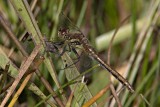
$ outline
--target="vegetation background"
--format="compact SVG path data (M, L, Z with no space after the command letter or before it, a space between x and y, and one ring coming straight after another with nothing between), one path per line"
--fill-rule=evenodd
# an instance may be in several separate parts
M160 78L160 32L159 30L160 0L5 0L0 0L0 65L1 69L0 80L0 98L1 106L5 105L19 107L45 106L62 107L82 107L97 106L101 107L105 106L132 107L132 106L143 107L149 106L154 107L160 106L160 86L159 82ZM71 20L71 25L73 24L77 26L89 40L92 45L104 61L108 63L129 81L135 90L135 93L130 93L124 86L123 89L121 83L115 79L104 69L97 65L96 61L92 60L84 55L80 59L80 61L71 67L65 68L66 63L67 65L73 64L74 60L72 53L68 57L68 52L61 56L55 53L55 54L46 52L44 37L53 42L58 41L57 36L57 29L62 20L58 14L62 12Z

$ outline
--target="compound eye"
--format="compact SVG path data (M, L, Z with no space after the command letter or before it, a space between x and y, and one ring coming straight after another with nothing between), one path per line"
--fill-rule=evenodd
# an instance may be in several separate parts
M67 32L62 32L62 35L65 35L66 33Z
M69 30L66 28L61 28L58 30L59 34L63 35L67 35L65 34L69 33Z

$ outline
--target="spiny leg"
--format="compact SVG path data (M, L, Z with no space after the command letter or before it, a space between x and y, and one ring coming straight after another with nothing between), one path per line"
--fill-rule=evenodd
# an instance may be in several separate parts
M67 68L72 66L73 65L74 65L78 62L80 61L80 56L74 47L70 45L69 47L77 57L77 58L73 60L77 60L76 61L69 65L66 64L64 69L63 70Z
M54 43L49 41L45 41L46 47L44 51L45 52L50 52L55 54L59 54L58 45L57 45Z

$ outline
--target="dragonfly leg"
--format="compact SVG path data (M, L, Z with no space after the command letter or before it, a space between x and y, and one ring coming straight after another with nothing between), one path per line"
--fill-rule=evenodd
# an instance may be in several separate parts
M76 49L72 47L72 51L74 52L77 57L77 58L72 60L77 60L78 59L79 62L80 56L76 50Z
M59 55L60 58L67 50L66 47L68 46L65 45L62 50L62 51Z
M49 52L57 54L59 53L58 46L57 47L54 43L50 42L44 42L46 43L46 47L44 51L45 52Z
M64 69L71 67L71 66L77 64L75 63L79 62L80 58L80 56L74 47L70 47L73 52L74 52L77 57L77 58L73 60L77 60L72 63L73 64L68 65L66 64Z
M45 51L50 52L55 54L59 54L60 52L59 53L59 48L61 48L64 43L64 41L57 42L47 41L45 39L45 42L46 46ZM61 56L60 54L59 56Z
M78 44L74 44L78 42L76 41L74 42L71 42L66 45L63 46L63 49L61 53L60 54L61 57L66 51L71 52L72 50L75 54L75 55L79 57L78 53L74 47L73 44L76 45ZM68 49L67 51L67 47L68 45ZM76 59L77 59L77 58L76 57Z

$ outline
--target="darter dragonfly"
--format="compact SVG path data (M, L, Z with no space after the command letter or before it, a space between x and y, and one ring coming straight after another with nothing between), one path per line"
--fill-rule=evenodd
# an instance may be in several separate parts
M64 51L65 52L67 45L71 51L73 51L79 58L78 52L76 50L76 46L82 46L84 51L93 59L97 61L100 65L108 71L117 79L124 85L128 88L129 91L133 93L134 91L134 90L128 81L115 70L113 69L100 58L97 53L93 48L89 42L89 41L83 34L79 29L79 28L72 24L72 23L62 12L60 15L60 23L58 29L58 37L62 40L59 42L50 42L46 41L47 51L55 53L56 52L57 52L59 47L63 47L63 51L59 54L63 55Z

